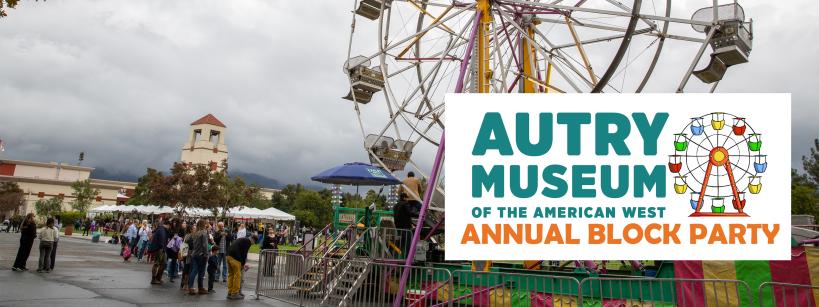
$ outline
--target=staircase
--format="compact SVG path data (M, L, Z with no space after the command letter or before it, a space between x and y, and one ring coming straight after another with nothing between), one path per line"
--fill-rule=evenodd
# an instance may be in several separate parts
M354 262L347 261L340 265L344 266L339 275L332 283L327 293L324 297L321 303L322 306L328 305L331 306L347 306L348 300L352 298L356 292L368 275L370 266L366 262L352 261Z
M360 240L364 236L358 236L355 226L351 225L338 235L329 246L324 254L320 257L315 258L311 257L307 259L316 262L307 271L290 285L289 288L298 292L303 295L323 294L329 284L335 281L346 272L349 265L349 260L355 254L355 250Z

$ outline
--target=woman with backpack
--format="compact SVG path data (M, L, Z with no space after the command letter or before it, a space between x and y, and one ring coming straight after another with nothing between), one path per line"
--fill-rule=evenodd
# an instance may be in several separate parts
M177 231L179 225L175 225L175 226L171 233L175 233L169 241L166 247L166 252L168 256L169 261L167 270L170 282L174 282L174 280L178 275L178 265L179 251L181 247L182 243L182 239L179 235Z
M192 262L189 256L190 248L192 241L192 234L196 232L196 226L194 225L186 228L185 234L179 253L179 260L183 263L183 268L181 282L181 287L182 291L188 291L188 280L191 272L192 266ZM187 225L187 224L183 222L183 225Z

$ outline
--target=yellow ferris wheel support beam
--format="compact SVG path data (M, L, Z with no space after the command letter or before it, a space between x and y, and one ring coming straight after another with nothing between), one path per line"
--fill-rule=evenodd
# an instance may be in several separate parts
M492 76L492 72L490 64L490 28L492 21L491 0L478 0L476 7L481 16L479 22L477 35L476 64L477 83L475 88L478 93L489 93Z
M532 79L537 74L537 56L535 48L530 42L535 40L535 31L534 26L537 24L531 23L526 27L528 39L522 39L520 48L522 72L525 77L522 81L522 93L535 93L539 92L539 85L543 84ZM541 90L542 86L540 86Z

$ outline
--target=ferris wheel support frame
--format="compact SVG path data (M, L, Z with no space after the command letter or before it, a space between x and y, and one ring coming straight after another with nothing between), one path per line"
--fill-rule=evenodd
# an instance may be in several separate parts
M445 143L445 129L443 129L430 176L427 183L427 186L418 218L419 224L423 224L434 191L437 186L438 176L443 159ZM479 35L484 11L478 10L475 15L473 23L474 23L470 38L461 64L455 91L457 93L463 92L464 84L464 79L476 41L476 37ZM410 272L409 268L411 267L416 251L416 247L420 237L422 226L418 226L415 230L410 244L408 254L404 264L398 290L399 294L404 293ZM393 304L394 307L400 307L404 295L396 295ZM488 0L479 0L484 1L488 3Z

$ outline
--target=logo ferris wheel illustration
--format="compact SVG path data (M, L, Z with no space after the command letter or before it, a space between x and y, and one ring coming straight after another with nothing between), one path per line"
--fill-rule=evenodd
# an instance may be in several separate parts
M759 194L762 189L762 174L767 170L767 158L762 152L762 136L749 125L745 118L722 112L715 112L692 118L681 132L674 135L674 154L669 156L668 168L674 176L674 191L678 194L690 194L689 204L694 211L690 216L748 216L745 211L746 201L746 194ZM726 200L733 209L726 210Z

